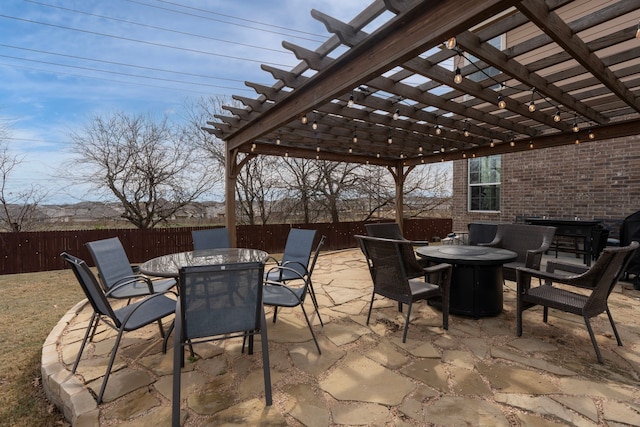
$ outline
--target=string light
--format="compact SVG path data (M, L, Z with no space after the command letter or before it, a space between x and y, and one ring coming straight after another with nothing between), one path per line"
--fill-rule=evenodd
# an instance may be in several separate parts
M454 82L454 83L459 84L461 83L463 79L461 73L461 71L459 67L457 67L455 71Z
M353 136L352 141L353 143L357 143L358 142L358 138L356 133L354 133Z
M354 98L353 94L351 94L348 101L347 106L350 108L354 106Z
M443 144L440 149L440 151L444 153L445 152L445 148Z
M573 132L579 132L579 127L577 123L577 114L574 118L574 120L572 128Z
M254 152L256 148L256 144L254 143L252 143L251 148L251 152Z
M465 137L469 137L470 136L470 132L468 130L466 126L466 122L465 121L465 125L463 129L463 134Z
M387 142L388 144L392 144L393 142L392 135L391 137L391 133L390 131L388 137Z
M456 38L454 37L450 37L445 43L446 48L449 49L453 49L456 47L457 43Z
M515 146L515 141L512 139L510 142L510 146L513 147Z
M377 158L380 158L380 154L379 151L376 155Z
M595 133L591 130L589 130L588 136L591 140L595 139Z
M351 153L352 155L352 150L353 152L352 147L349 147L348 151L350 155Z
M528 109L530 112L534 112L536 111L536 107L534 102L534 98L536 90L536 89L534 86L532 89L532 93L530 102L528 108Z
M279 133L276 139L276 144L279 145L281 144L281 139Z
M529 148L533 149L534 147L534 145L532 141L530 141L529 146Z
M492 149L495 145L494 141L492 140L490 143L490 146Z
M312 125L312 128L313 130L317 130L318 126L318 124L316 120L315 119Z
M498 107L501 109L505 109L506 107L506 102L502 96L503 95L499 95L498 98Z
M436 125L435 130L436 135L441 135L442 131L442 130L439 125Z
M400 113L399 109L396 109L396 110L393 115L393 117L392 115L393 120L398 120L399 118Z
M301 123L303 124L307 124L308 120L307 116L305 115L304 114L301 118Z
M421 144L418 148L419 153L423 153L423 148Z
M575 143L577 146L580 142L581 141L577 138L576 137Z
M640 23L639 21L638 26L636 32L636 33L635 37L638 38L640 38Z
M316 150L319 154L320 150L320 148L319 144L316 148Z
M553 117L554 122L560 122L561 118L560 114L560 110L558 109L557 109Z

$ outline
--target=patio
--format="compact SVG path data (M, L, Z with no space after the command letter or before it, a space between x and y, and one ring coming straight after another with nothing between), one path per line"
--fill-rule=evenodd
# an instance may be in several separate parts
M506 282L504 310L500 316L476 320L452 315L448 332L440 329L441 315L423 302L416 305L406 344L401 343L403 319L394 302L376 299L370 326L365 326L371 283L364 258L359 249L322 253L313 276L325 326L315 325L323 353L319 357L299 309L282 311L275 325L267 313L274 405L265 408L259 344L253 356L240 353L240 339L196 346L197 361L187 363L182 377L183 397L182 414L184 425L289 425L296 426L359 425L640 425L640 321L638 314L640 291L634 291L630 284L622 282L608 300L624 344L618 348L605 315L594 320L594 328L606 363L598 364L586 330L579 317L551 311L548 325L543 323L541 309L530 309L524 316L524 333L520 339L515 335L515 284ZM77 426L109 425L142 426L171 424L172 349L163 355L157 327L150 327L125 335L105 396L105 403L98 407L92 394L100 384L115 333L100 331L74 376L69 372L92 309L82 302L69 311L54 328L43 346L42 364L43 382L51 400L64 410L65 416Z

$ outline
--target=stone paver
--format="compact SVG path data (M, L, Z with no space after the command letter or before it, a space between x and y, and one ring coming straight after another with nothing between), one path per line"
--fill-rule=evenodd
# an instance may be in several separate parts
M610 306L625 345L618 348L605 315L593 322L606 364L598 364L581 318L551 311L548 325L542 322L541 310L531 309L525 314L523 337L515 336L515 302L514 283L506 283L504 313L493 318L473 319L451 315L449 331L440 329L441 314L423 302L415 304L406 344L401 341L404 316L391 301L376 297L369 326L366 322L372 284L364 259L358 249L320 255L314 274L314 284L325 326L321 326L309 301L307 306L323 355L318 354L300 309L281 310L274 325L269 311L267 317L274 405L265 408L260 342L257 338L253 355L241 352L241 339L196 345L196 359L187 358L182 373L181 423L186 427L204 425L321 426L334 425L383 425L406 426L440 425L503 426L619 426L640 425L640 292L619 286L610 297ZM75 426L121 425L126 426L170 425L173 348L163 355L156 325L125 335L101 406L95 403L96 396L116 334L101 326L93 343L89 344L75 376L69 373L92 310L81 302L62 318L43 345L42 370L44 389Z

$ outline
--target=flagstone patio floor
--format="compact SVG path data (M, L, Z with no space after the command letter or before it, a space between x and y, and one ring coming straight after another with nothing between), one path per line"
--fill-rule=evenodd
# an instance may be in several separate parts
M394 302L377 297L369 326L365 324L372 286L364 258L359 249L322 253L314 271L314 286L319 299L324 328L313 315L314 328L323 352L319 357L299 308L280 310L276 324L267 310L268 334L274 405L265 407L260 348L257 342L253 356L240 351L241 339L195 345L196 360L187 360L182 376L181 420L184 426L225 425L299 426L378 425L399 426L455 425L476 426L640 426L640 293L629 284L621 281L609 300L624 346L618 347L605 314L592 321L606 363L598 364L582 318L551 310L548 324L542 323L542 309L529 309L524 315L524 334L519 339L515 332L515 284L507 281L504 291L504 312L496 317L474 319L452 315L448 331L441 329L441 313L423 302L414 307L406 344L401 341L404 319ZM51 332L43 347L42 362L43 383L48 396L75 426L165 426L171 423L172 347L163 355L158 328L154 325L124 335L102 405L95 400L116 334L103 326L85 352L75 376L70 371L92 310L85 300L71 309ZM308 313L314 311L308 299Z

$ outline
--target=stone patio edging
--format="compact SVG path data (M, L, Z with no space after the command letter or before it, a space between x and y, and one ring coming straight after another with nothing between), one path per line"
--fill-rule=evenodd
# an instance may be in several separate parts
M99 409L95 399L85 384L67 369L60 359L57 347L66 328L74 317L88 304L88 300L84 299L71 308L58 322L56 326L51 330L42 347L41 368L42 385L46 396L64 415L66 419L70 421L73 426L99 426Z

